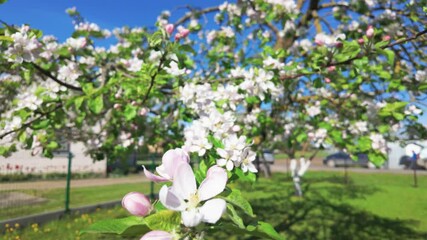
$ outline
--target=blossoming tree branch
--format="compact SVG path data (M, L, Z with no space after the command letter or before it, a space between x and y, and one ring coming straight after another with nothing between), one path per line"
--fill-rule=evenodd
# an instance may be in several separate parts
M162 12L155 24L156 30L146 27L105 29L85 18L74 8L66 9L76 27L74 32L64 43L28 25L16 26L3 19L0 31L0 83L2 104L0 108L0 155L9 156L20 148L50 157L62 138L85 144L87 153L94 159L125 159L132 152L149 145L165 148L161 165L154 171L144 168L145 175L151 180L163 184L158 201L150 202L143 193L131 192L123 198L123 205L133 216L123 219L108 220L94 225L85 231L140 236L144 239L202 239L225 229L266 239L282 239L273 226L256 218L253 209L233 183L241 181L255 181L257 170L253 162L263 149L281 146L291 159L291 167L296 190L301 194L300 178L305 174L315 153L296 161L296 150L318 149L332 145L349 153L356 159L358 153L365 153L372 163L379 166L387 159L387 142L405 139L426 139L427 130L418 119L426 105L427 76L425 59L427 27L425 3L375 0L330 2L314 0L248 0L220 4L204 9L188 7L188 12L173 22L169 11ZM116 44L106 47L96 46L97 41L115 37Z

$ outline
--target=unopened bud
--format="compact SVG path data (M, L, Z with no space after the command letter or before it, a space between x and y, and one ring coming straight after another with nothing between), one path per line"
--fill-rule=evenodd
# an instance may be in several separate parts
M366 32L366 36L369 38L372 38L374 34L374 30L372 26L368 26L368 28Z
M122 205L127 211L133 215L138 216L143 216L147 215L150 211L152 207L150 202L149 200L144 194L136 192L130 192L123 197L122 201Z
M166 32L170 35L171 35L174 29L174 25L172 24L167 24L165 27Z

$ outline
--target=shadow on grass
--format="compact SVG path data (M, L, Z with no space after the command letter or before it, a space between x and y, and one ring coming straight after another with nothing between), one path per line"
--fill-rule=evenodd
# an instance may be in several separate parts
M414 227L418 222L414 220L399 220L382 217L347 204L344 199L365 198L381 189L371 186L358 186L351 181L347 184L343 184L343 177L327 177L311 178L306 181L304 191L306 195L302 198L295 197L291 181L282 176L272 178L273 182L261 179L251 191L248 186L244 186L248 192L251 204L260 219L271 223L286 239L343 239L347 240L358 239L427 239L427 232L417 232Z

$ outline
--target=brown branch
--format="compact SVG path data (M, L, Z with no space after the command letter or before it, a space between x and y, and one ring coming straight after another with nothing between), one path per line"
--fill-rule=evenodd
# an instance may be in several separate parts
M144 97L143 101L142 101L141 105L144 105L145 103L148 99L148 97L154 85L156 76L160 72L162 65L164 62L167 55L167 52L165 51L162 56L160 60L159 59L159 64L157 68L157 70L151 77L150 84L146 94Z
M392 43L389 43L388 45L381 47L383 49L390 48L397 45L406 43L406 42L417 39L419 37L427 33L427 29L424 30L418 33L413 36L403 39L401 39ZM332 62L328 63L325 67L334 66L344 65L352 63L353 60L359 59L367 55L365 54L361 54L354 57L344 61L340 62Z
M420 32L419 32L413 36L409 37L410 38L401 39L387 45L388 46L386 46L382 48L387 48L392 47L396 45L405 43L409 41L415 40L419 37L422 36L422 35L427 33L427 29L424 30Z
M201 10L197 10L191 11L187 13L182 17L175 22L174 25L175 26L182 24L187 21L189 20L196 15L200 14L200 15L209 13L219 11L219 7L217 6L215 7L209 7Z
M44 69L35 63L31 63L34 68L42 74L48 77L59 84L60 85L67 87L68 89L72 89L73 90L82 92L83 91L82 88L63 82L56 77L54 76L48 71Z
M20 128L15 129L4 133L5 134L0 135L0 139L2 139L6 136L13 133L17 132L23 129L28 127L36 121L37 121L44 117L45 116L49 115L49 114L54 112L58 109L62 107L62 103L59 103L55 108L47 112L43 113L39 116L36 118L26 123L22 124Z

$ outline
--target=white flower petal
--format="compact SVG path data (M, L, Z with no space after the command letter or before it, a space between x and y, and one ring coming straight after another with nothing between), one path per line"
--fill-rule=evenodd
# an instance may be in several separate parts
M182 220L184 225L188 227L194 227L196 226L202 221L203 215L197 208L194 208L187 211L182 211L181 214Z
M145 168L145 166L143 166L145 176L150 180L156 182L160 182L169 181L169 179L159 176L156 175L152 173Z
M199 207L201 214L202 212L203 217L202 221L205 222L214 224L215 223L219 220L226 209L226 204L225 200L221 199L214 199L207 201L200 209Z
M228 180L227 173L224 169L218 166L213 166L208 170L206 179L204 179L200 186L198 190L198 193L200 201L203 201L211 198L221 193L224 189Z
M185 205L184 201L177 196L172 190L172 188L168 188L165 184L161 189L159 193L159 197L160 201L166 208L177 211L181 211L185 209Z
M217 165L221 166L225 166L227 162L227 160L225 159L218 159L217 161Z
M190 165L186 163L183 163L178 166L173 181L173 185L174 193L178 194L179 195L181 199L189 199L190 195L196 193L197 188L196 183L195 177L192 169Z
M234 168L234 164L233 161L229 160L231 161L227 161L226 165L226 169L229 171L230 171Z

